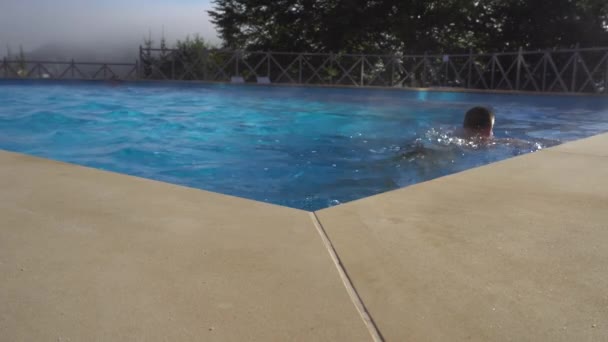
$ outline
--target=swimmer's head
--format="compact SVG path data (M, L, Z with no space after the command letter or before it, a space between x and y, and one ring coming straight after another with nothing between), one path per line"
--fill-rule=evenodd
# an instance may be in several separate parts
M464 120L463 127L469 134L484 137L491 137L494 124L495 120L495 116L493 112L489 109L485 107L475 107L466 112Z

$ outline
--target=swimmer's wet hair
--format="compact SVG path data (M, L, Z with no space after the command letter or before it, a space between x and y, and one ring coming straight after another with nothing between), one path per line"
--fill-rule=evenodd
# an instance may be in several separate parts
M463 127L467 129L491 129L493 126L495 120L495 116L492 110L488 108L479 106L473 108L466 112Z

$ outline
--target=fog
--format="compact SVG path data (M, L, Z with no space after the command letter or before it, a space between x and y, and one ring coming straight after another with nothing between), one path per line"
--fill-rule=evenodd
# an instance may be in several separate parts
M135 59L139 45L151 30L154 43L158 44L163 31L168 42L172 43L177 39L182 39L189 35L199 34L208 41L219 44L216 32L205 11L211 8L210 0L107 0L0 0L0 56L7 56L7 47L16 55L21 45L29 57L58 59L65 58L84 58L122 60Z

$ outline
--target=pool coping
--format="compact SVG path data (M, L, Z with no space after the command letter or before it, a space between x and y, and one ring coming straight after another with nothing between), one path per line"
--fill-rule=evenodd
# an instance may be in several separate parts
M419 340L454 341L467 340L538 340L569 341L584 338L599 340L608 333L608 299L602 290L608 286L608 276L603 274L601 265L608 261L608 252L597 249L596 244L608 243L608 234L604 233L608 227L608 189L605 185L608 176L608 132L533 153L523 155L392 191L317 211L317 216L359 295L377 324L386 341ZM526 259L539 264L534 283L526 286L540 292L529 294L527 301L511 302L516 287L506 287L500 292L484 293L484 281L495 283L529 280L513 260ZM521 251L528 254L504 254L504 241L508 235L526 235L541 251ZM565 285L554 282L553 268L560 267L560 262L567 262L569 270L560 275L571 279L594 277L594 284L578 281ZM567 225L576 222L576 231L587 231L594 237L589 241L565 231L553 231L547 224ZM541 288L547 288L572 298L576 310L547 297ZM478 225L499 230L486 237L461 235L460 231L479 233ZM566 244L556 254L542 245L548 239ZM503 310L498 318L476 312L485 308ZM551 319L542 319L533 311L555 316ZM474 264L461 264L462 270L456 269L460 258ZM464 281L458 271L471 274L472 278ZM416 292L416 302L405 305L412 297L409 291ZM480 264L484 267L480 274L470 270ZM495 193L512 191L505 200ZM417 277L434 279L435 283L420 282ZM538 216L537 212L550 212L553 217ZM516 227L523 222L534 222L529 227ZM419 252L408 253L408 248L421 248ZM560 260L556 256L563 250L567 255ZM532 199L543 200L547 203L529 203ZM455 265L443 266L448 260L455 261ZM514 250L521 247L514 237ZM575 181L572 175L585 175ZM471 309L460 309L464 302ZM598 302L590 302L585 298L596 298ZM448 253L448 259L436 257ZM515 212L504 211L505 205ZM487 276L491 268L498 269ZM529 167L532 172L522 174ZM467 293L475 286L476 292ZM547 170L536 171L541 166Z
M381 306L383 293L389 293L393 296L400 297L407 296L401 284L390 281L391 276L402 277L398 273L391 275L390 270L404 270L399 265L403 264L397 251L391 252L391 246L408 243L396 228L402 226L416 229L408 223L410 213L397 214L399 210L390 208L401 201L407 202L411 196L426 190L447 194L451 188L461 191L463 184L469 184L471 175L479 175L477 192L463 195L462 201L466 203L466 196L481 196L485 193L495 192L497 184L516 184L523 181L527 190L534 192L534 196L554 196L561 193L561 188L548 188L543 185L542 181L550 181L554 184L571 181L564 176L579 172L586 175L587 180L580 180L585 187L584 197L579 198L576 192L564 192L564 200L571 199L573 207L579 202L584 204L583 209L597 217L591 217L585 222L580 222L580 227L595 229L604 223L597 220L604 218L599 210L604 206L605 190L600 186L591 187L585 184L601 184L599 177L603 177L604 169L600 167L588 168L589 165L608 165L608 132L591 137L571 142L537 152L520 156L428 181L404 188L361 199L314 212L309 212L205 191L109 172L8 152L0 151L0 174L5 171L12 179L5 179L4 188L11 187L11 192L4 191L0 197L0 211L3 217L12 217L12 223L23 228L24 233L16 233L12 227L0 227L0 235L6 238L0 240L0 244L9 237L14 241L43 243L50 248L48 257L52 259L60 256L65 257L71 255L69 251L63 253L56 249L66 245L56 240L68 237L84 243L91 243L88 237L73 237L73 231L64 232L61 225L52 226L54 221L49 223L48 229L52 229L53 239L46 241L40 241L41 237L37 237L34 222L46 222L46 220L36 221L42 212L53 216L59 222L71 222L71 220L80 220L85 223L97 220L110 220L105 223L111 225L118 220L129 219L131 214L124 209L111 207L105 215L93 211L83 216L77 212L73 213L60 203L64 197L74 196L64 192L66 186L74 186L74 190L91 188L80 197L75 197L87 208L93 208L101 201L107 201L108 198L99 198L98 189L109 188L119 192L124 188L132 188L137 190L128 195L129 191L120 195L125 197L120 203L143 202L137 210L144 211L146 207L155 208L166 201L176 201L186 206L200 207L202 211L209 210L216 211L220 208L226 212L216 212L210 222L199 228L209 231L219 241L230 244L234 242L239 246L238 235L223 236L224 232L206 228L215 225L223 225L230 220L234 233L251 225L262 227L272 227L273 217L284 217L281 222L291 221L302 227L297 229L307 242L306 246L312 250L324 250L326 254L315 262L308 272L319 277L317 269L327 270L330 264L334 273L323 289L324 301L343 310L330 312L325 317L333 322L340 322L342 330L349 326L353 333L348 339L361 339L364 333L373 341L396 340L421 336L415 326L408 326L407 322L390 318L395 312L399 312L400 308L385 304ZM2 296L7 292L0 291L0 302L8 300L11 304L8 309L0 309L0 327L4 325L9 334L17 339L48 338L59 338L56 326L63 327L65 335L86 338L111 337L115 340L130 340L146 333L132 328L143 325L153 330L158 329L155 336L147 335L152 339L175 337L167 328L188 330L193 328L173 322L167 322L157 328L143 324L147 321L143 316L136 314L128 321L121 323L106 317L99 317L75 303L68 297L58 297L56 304L60 306L66 303L84 310L81 328L69 328L80 319L73 316L63 318L50 315L51 309L45 304L47 299L41 297L38 302L28 299L36 296L36 287L32 287L23 277L23 272L29 268L38 272L38 281L49 282L53 277L36 268L35 263L21 269L12 269L17 265L27 264L30 259L36 260L36 250L28 250L25 245L13 245L12 250L24 250L20 258L0 253L0 269L5 268L3 274L8 274L11 284L22 289L13 291L11 297ZM435 337L435 340L449 340L448 335L454 340L465 339L466 335L475 340L504 340L515 337L526 340L554 339L558 336L546 320L539 319L541 325L532 330L522 326L515 315L505 314L501 319L509 319L508 325L519 328L513 331L483 326L476 326L476 322L494 322L489 318L476 318L476 313L472 312L460 318L465 325L456 325L450 324L451 317L441 313L431 306L426 309L431 314L436 313L439 319L448 319L443 323L439 321L435 332L427 331L427 337ZM283 321L289 325L277 330L268 332L250 325L252 318L242 317L237 321L233 321L222 315L219 320L224 319L224 328L245 327L242 331L237 330L234 334L224 331L215 330L216 336L204 335L211 339L227 339L248 336L253 340L261 340L267 338L275 339L279 336L308 340L329 339L335 340L346 330L333 331L331 327L320 327L317 335L302 331L303 322L294 320ZM285 315L287 311L272 312L272 307L289 308L291 300L298 307L302 306L296 295L303 284L289 283L285 289L293 291L293 297L284 297L288 302L273 302L272 292L262 291L260 297L246 299L251 302L241 304L270 306L267 310L269 317L273 320L281 321L281 315ZM525 168L529 165L542 165L546 163L554 163L562 159L570 168L569 173L561 174L557 172L545 175L544 180L533 174L527 175L518 175L517 181L513 183L511 169ZM562 317L587 322L589 317L584 309L596 312L595 304L584 302L578 302L581 310L564 311L561 307L554 311ZM196 214L193 210L188 215L176 215L183 209L176 208L175 224L172 229L176 232L184 231L190 232L194 227L187 216ZM228 283L225 290L219 287L210 292L218 296L231 288L244 290L250 286L270 289L264 281L258 280L248 284ZM39 310L39 314L31 317L30 325L15 324L6 317L17 316L21 317L32 310ZM66 279L74 278L79 266L77 261L64 261L62 265L73 267L65 269L63 274ZM608 332L608 322L594 323L589 336L600 336ZM242 206L246 211L261 217L254 219L245 219L239 224L232 213L239 212ZM278 270L284 270L277 274L280 280L284 276L291 277L291 271L283 269L293 261L287 258L283 260L274 259L279 263ZM421 219L428 223L449 220L452 214L448 213L440 218L423 213L419 213ZM585 330L579 326L575 326L567 333L563 333L563 340L581 337ZM374 234L384 230L394 238L391 242L378 241ZM584 289L588 292L601 291L607 278L598 278L596 285ZM159 291L144 285L140 291L151 291L157 295L171 293L170 287ZM304 317L310 317L308 322L317 322L314 317L317 313L310 308L301 312ZM359 260L357 256L370 253L371 261L381 260L385 263L368 264L365 260ZM271 229L272 234L266 236L265 241L259 241L260 246L270 242L271 247L277 231ZM542 203L542 209L561 208L561 202ZM141 232L141 237L148 239L156 233L148 231L134 223ZM422 292L420 296L432 302L433 286L429 286L427 292ZM520 220L535 213L523 211L516 217L506 215L512 220ZM147 192L148 186L157 189L157 200L148 192L144 198L139 192ZM573 287L571 294L575 299L581 297L583 288ZM301 263L305 267L307 256L303 254L294 261L294 265ZM98 329L90 322L94 318L107 325ZM450 236L446 236L442 233L436 237L451 243L455 243ZM608 244L608 239L604 241L604 235L595 230L595 238ZM104 269L109 267L105 258L100 256L103 260L97 267ZM131 309L141 304L125 301L124 306ZM212 208L211 202L224 203L215 209L203 209L208 207ZM596 266L580 264L581 272ZM74 291L73 286L60 280L54 280ZM111 234L110 239L122 239L115 230ZM505 204L516 205L515 198L504 200ZM598 251L594 258L606 258L605 253ZM120 308L121 304L110 297L105 298ZM93 295L84 293L82 299L90 301ZM154 244L161 250L166 249L161 241ZM536 297L532 296L529 300L542 300L542 294ZM155 275L144 272L144 276L157 279ZM560 236L561 232L551 232L557 240ZM191 336L191 340L200 339L202 331L199 335ZM31 189L32 183L41 185L38 189ZM311 231L317 236L315 243L310 236ZM582 259L572 259L573 265L577 265ZM545 303L544 310L556 309ZM369 244L376 249L367 250L363 247ZM539 256L552 261L550 254ZM575 187L571 186L563 191L576 191ZM153 265L146 264L152 272L156 272ZM161 224L158 229L166 229L170 226ZM218 259L211 262L221 265L223 261ZM338 283L343 283L341 291L336 288ZM433 262L434 258L430 255L426 262ZM221 272L217 276L232 278ZM574 215L566 210L562 210L565 215ZM597 276L590 271L585 276ZM259 258L254 254L250 254L251 259ZM179 335L183 339L188 340L187 335ZM193 201L201 201L199 205L194 205ZM412 267L420 267L416 264L407 264ZM384 289L379 293L377 285ZM537 221L538 226L542 226L542 221ZM95 274L95 270L89 270L90 274ZM186 297L195 301L197 297ZM581 163L582 167L578 169L577 163ZM103 196L117 196L109 193ZM424 324L420 328L429 329ZM11 158L3 160L8 154ZM368 210L368 214L359 210ZM108 248L104 245L96 248ZM217 303L210 299L210 304ZM369 272L375 274L370 278ZM545 286L541 283L534 286ZM79 253L87 253L84 249ZM180 304L186 308L188 304ZM515 304L512 308L520 308ZM441 197L436 198L441 203ZM388 242L392 245L382 245ZM170 237L167 242L172 243ZM336 296L340 291L344 292Z

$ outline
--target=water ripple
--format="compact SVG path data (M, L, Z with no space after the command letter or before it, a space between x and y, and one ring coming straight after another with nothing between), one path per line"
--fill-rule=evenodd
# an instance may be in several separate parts
M341 204L352 200L540 149L608 130L608 100L600 98L569 98L440 93L428 93L422 99L417 92L263 87L127 85L115 88L97 84L70 85L59 83L48 85L26 82L1 82L0 87L0 148L17 151L129 174L310 210ZM496 139L488 143L462 139L452 132L460 126L464 110L475 105L492 105L497 113Z

